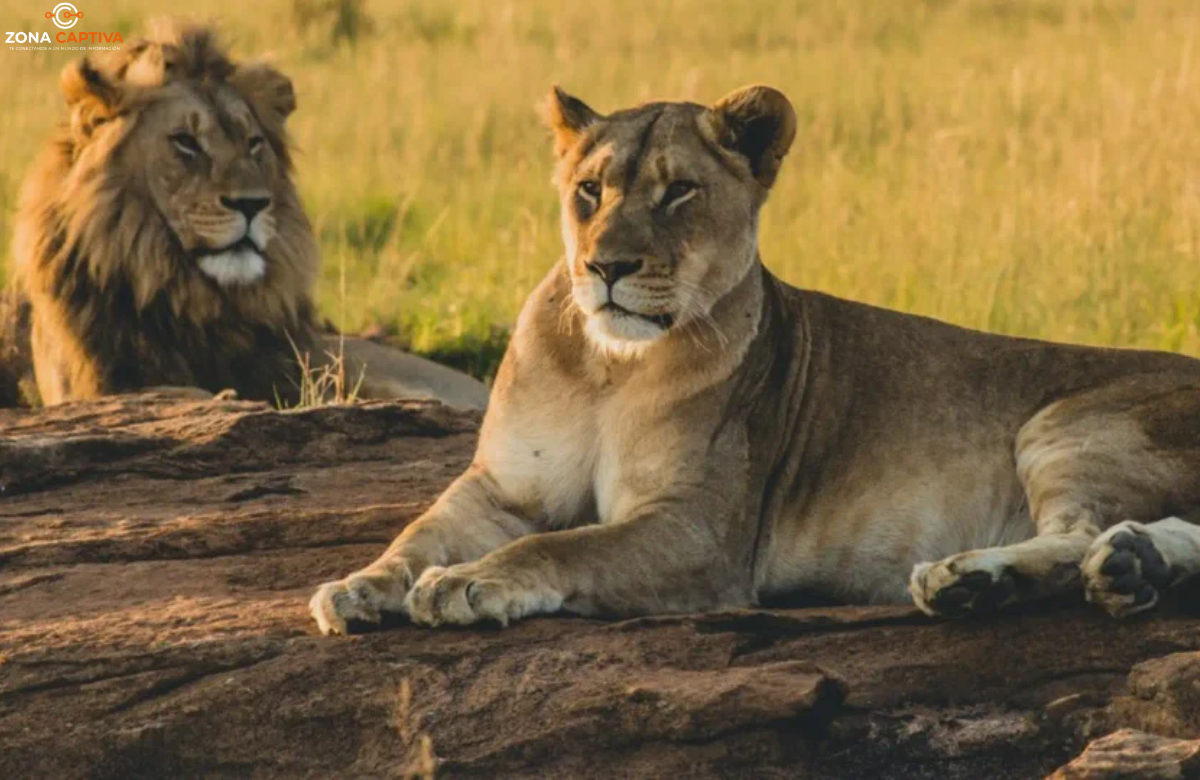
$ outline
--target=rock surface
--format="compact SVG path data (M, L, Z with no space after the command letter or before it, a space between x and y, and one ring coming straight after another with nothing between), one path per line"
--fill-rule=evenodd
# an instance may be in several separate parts
M1144 780L1200 777L1200 740L1179 740L1129 729L1125 729L1093 742L1081 756L1052 775L1050 780Z
M466 374L422 357L364 339L350 336L327 335L323 337L327 356L342 356L350 382L361 378L358 397L381 400L433 400L463 410L484 410L489 398L489 388L477 379Z
M905 608L778 608L618 621L556 617L530 620L507 629L427 630L405 625L353 639L318 637L304 607L314 585L367 563L470 462L479 416L425 403L372 404L281 413L244 401L187 402L138 395L33 411L0 412L0 777L394 777L436 773L444 777L646 777L1037 778L1068 762L1091 739L1124 727L1194 739L1200 716L1200 619L1179 610L1124 624L1079 605L964 623L936 622Z

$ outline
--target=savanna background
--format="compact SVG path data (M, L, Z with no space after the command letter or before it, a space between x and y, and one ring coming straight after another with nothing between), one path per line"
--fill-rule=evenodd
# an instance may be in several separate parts
M294 79L300 106L290 125L299 153L296 172L323 249L324 274L318 295L326 317L349 332L370 331L488 378L523 298L560 254L556 197L550 186L551 152L533 108L555 81L603 111L661 97L708 102L749 81L772 84L790 95L800 119L799 136L764 215L761 250L769 268L794 284L981 328L1034 337L1200 353L1200 103L1199 2L1188 0L612 0L598 3L565 0L215 0L204 3L201 19L218 21L237 56L268 54ZM20 181L31 156L63 114L56 74L75 53L9 51L0 49L0 243L7 253ZM190 13L196 6L153 0L80 0L82 28L138 34L154 16ZM43 31L50 3L0 0L0 29Z

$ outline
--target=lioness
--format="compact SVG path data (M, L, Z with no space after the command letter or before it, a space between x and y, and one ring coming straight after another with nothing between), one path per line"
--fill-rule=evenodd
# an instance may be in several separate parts
M547 110L556 141L565 256L527 300L499 375L472 466L368 568L320 588L309 605L323 633L346 633L395 610L427 625L500 621L564 609L583 614L633 615L746 606L784 591L809 588L849 602L897 603L910 596L928 614L957 615L1081 590L1117 617L1150 609L1164 591L1200 569L1200 498L1200 361L1170 354L1085 348L994 336L788 287L765 270L757 252L757 217L796 133L796 115L783 93L751 86L707 107L686 103L656 103L603 116L562 91L553 93Z

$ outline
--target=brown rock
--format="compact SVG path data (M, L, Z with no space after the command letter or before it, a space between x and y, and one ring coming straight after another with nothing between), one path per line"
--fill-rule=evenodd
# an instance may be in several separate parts
M1092 742L1078 758L1049 776L1048 780L1140 780L1188 778L1200 778L1200 740L1181 740L1125 729Z
M347 375L353 381L360 377L359 397L377 399L434 400L462 410L484 410L489 400L489 387L473 377L428 359L362 338L338 335L327 335L323 337L327 355L343 357Z
M1200 735L1200 652L1174 654L1137 664L1130 675L1127 694L1113 700L1105 714L1106 721L1168 736L1190 738Z
M258 404L229 401L188 402L134 395L32 411L0 412L0 777L392 777L435 772L443 777L572 777L1005 778L1041 776L1068 760L1098 723L1116 729L1123 717L1183 730L1197 717L1190 661L1200 650L1200 620L1177 615L1119 624L1088 608L1046 609L977 622L936 623L907 608L774 608L611 622L564 617L533 619L506 629L428 630L405 625L349 639L317 637L305 606L314 585L367 563L470 462L479 417L428 403L392 403L280 413Z

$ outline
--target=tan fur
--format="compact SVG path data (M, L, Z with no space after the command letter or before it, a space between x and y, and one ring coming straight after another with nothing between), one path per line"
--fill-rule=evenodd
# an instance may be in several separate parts
M70 118L37 161L24 186L13 247L14 280L33 305L33 362L43 402L51 403L156 385L187 385L218 391L230 386L249 398L289 397L296 386L291 342L309 349L313 335L311 293L318 269L317 246L292 181L285 119L296 106L289 79L267 65L234 63L218 46L211 32L202 28L166 29L150 40L137 40L94 61L85 58L67 67L61 80ZM242 212L235 205L258 202L267 205L256 213Z
M663 102L604 116L556 89L545 111L555 138L565 255L526 302L493 391L474 463L374 564L318 590L309 604L322 632L345 633L398 611L425 625L501 621L562 609L585 614L630 615L737 607L803 589L854 602L895 603L911 598L929 613L956 615L1059 594L1084 594L1117 615L1148 609L1163 590L1200 571L1200 427L1200 362L1176 355L1073 347L988 335L789 287L771 276L757 257L757 217L796 131L795 113L780 92L752 86L707 107Z

